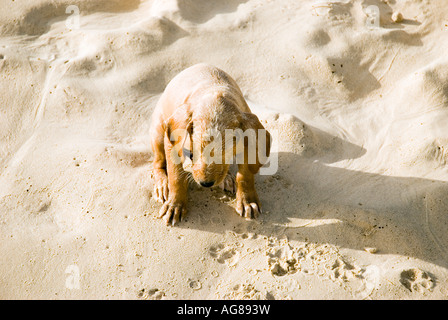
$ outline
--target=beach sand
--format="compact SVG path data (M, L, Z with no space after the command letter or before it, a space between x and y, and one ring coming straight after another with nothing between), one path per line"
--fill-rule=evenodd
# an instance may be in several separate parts
M55 0L21 1L1 0L0 25L0 286L0 299L446 299L448 295L448 8L444 0L369 0L351 1L237 0L219 1L197 0ZM152 198L153 182L151 176L152 156L149 143L149 124L153 109L168 82L182 70L202 61L223 69L237 81L251 109L275 138L271 157L278 159L278 170L268 175L256 175L256 186L264 212L257 220L246 220L235 214L235 199L222 191L190 186L188 218L174 227L166 225L156 215L161 206Z

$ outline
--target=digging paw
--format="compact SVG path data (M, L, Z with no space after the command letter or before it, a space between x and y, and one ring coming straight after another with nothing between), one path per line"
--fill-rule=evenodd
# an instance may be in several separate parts
M254 191L253 193L242 193L237 195L236 208L237 213L241 216L248 219L254 219L258 217L261 212L262 214L261 206L257 195Z
M165 174L165 176L156 176L156 181L155 181L153 194L155 199L163 204L164 202L168 200L169 193L168 180L168 179Z
M163 205L160 210L159 213L158 218L163 218L168 226L171 222L173 226L184 218L185 218L187 211L185 202L176 200L177 199L168 199Z

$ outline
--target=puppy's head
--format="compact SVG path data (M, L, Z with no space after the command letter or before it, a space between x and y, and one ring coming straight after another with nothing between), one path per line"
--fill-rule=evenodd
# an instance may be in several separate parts
M177 148L182 164L184 170L191 173L194 180L199 184L205 187L212 187L221 184L228 172L229 167L238 152L238 147L241 143L238 132L243 132L248 129L254 130L256 137L256 142L258 142L258 129L264 129L256 116L252 114L242 113L234 104L218 94L213 100L206 103L199 103L195 105L194 109L190 108L191 112L184 115L173 124L185 128L185 134L177 140L180 147ZM254 164L249 165L250 170L256 173L261 165L258 156L257 154ZM243 137L244 153L244 162L248 160L247 151L249 147ZM258 153L258 143L256 143L254 152ZM267 144L269 149L270 142L269 134ZM267 150L267 155L269 155L269 150Z
M231 123L227 124L210 122L206 119L196 119L191 125L188 135L182 148L183 158L183 164L184 170L191 172L194 180L199 184L205 187L211 187L219 185L223 181L227 174L231 160L234 155L234 151L230 143L225 140L225 128L235 125Z

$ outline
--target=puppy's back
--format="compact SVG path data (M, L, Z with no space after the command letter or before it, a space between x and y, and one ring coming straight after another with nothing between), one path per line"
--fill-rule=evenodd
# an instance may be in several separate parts
M222 70L214 66L204 63L199 63L184 70L173 78L166 88L164 93L173 105L180 105L187 102L190 98L194 98L195 95L201 95L213 90L222 90L235 101L241 111L246 112L250 112L250 110L237 83L232 77Z

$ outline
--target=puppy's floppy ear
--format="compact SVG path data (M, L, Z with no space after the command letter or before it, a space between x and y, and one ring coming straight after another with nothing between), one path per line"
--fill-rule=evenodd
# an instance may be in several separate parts
M251 113L242 113L242 118L241 125L243 132L249 129L254 131L256 136L256 163L249 163L248 166L249 170L254 174L266 163L268 158L270 154L271 140L271 136L261 123L256 115ZM253 152L253 150L249 150L248 140L247 142L245 138L244 145L245 152ZM245 159L249 159L246 153L245 155Z
M172 145L174 145L184 140L187 132L191 130L191 116L190 108L188 104L182 104L181 106L177 107L173 114L169 118L165 123L165 132L168 139Z

